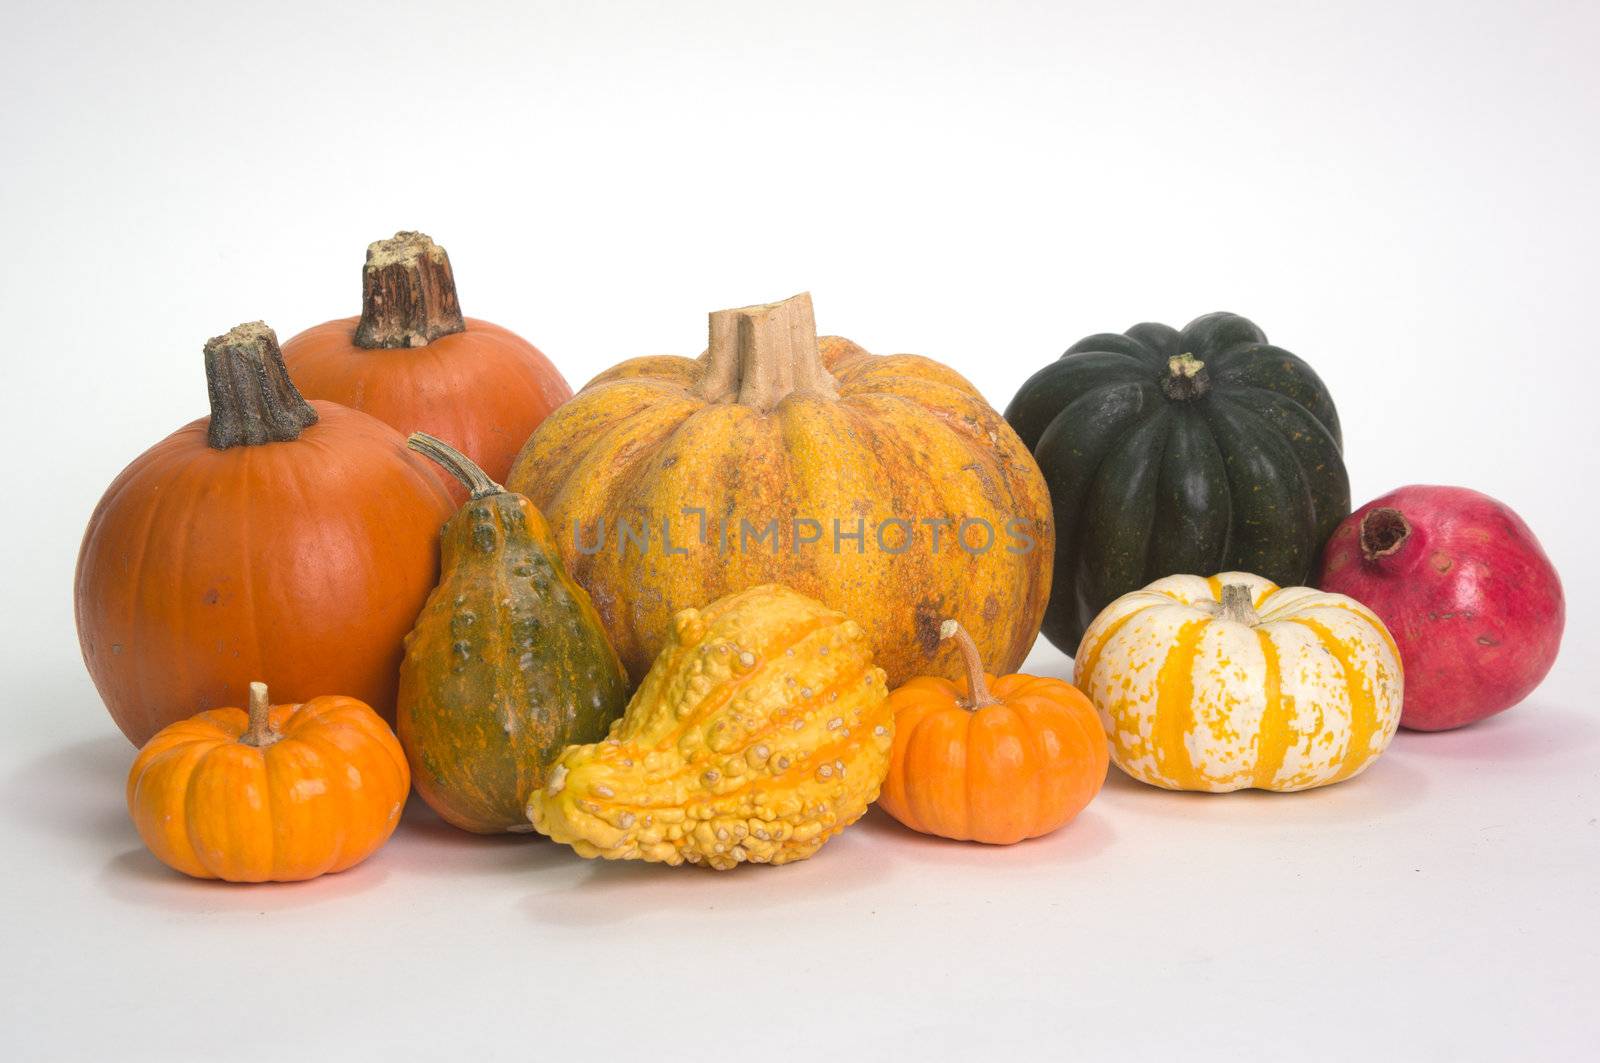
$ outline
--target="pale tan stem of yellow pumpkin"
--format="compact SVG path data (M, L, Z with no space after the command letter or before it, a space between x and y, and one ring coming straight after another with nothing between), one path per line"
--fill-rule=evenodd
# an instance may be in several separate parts
M447 253L427 236L418 232L399 232L392 238L370 244L363 270L363 311L356 329L355 345L367 349L422 347L441 337L466 330Z
M1251 626L1259 625L1261 621L1253 606L1253 596L1249 587L1244 585L1225 585L1221 592L1219 618Z
M708 366L696 389L700 396L716 404L733 402L768 411L792 393L831 401L838 397L836 382L823 365L817 338L813 308L809 293L802 293L781 302L713 312L709 319Z
M1001 700L992 695L987 685L983 664L977 645L968 632L954 619L946 619L940 626L940 640L954 639L963 656L968 675L969 696L961 702L963 707L974 710L989 705L1001 704Z
M477 499L505 493L505 488L494 481L468 457L444 441L426 433L414 432L407 440L408 447L424 455L440 465L468 489L472 498Z
M249 686L250 695L248 712L249 718L249 725L246 731L240 738L241 743L257 747L265 747L279 740L282 736L272 728L270 720L270 706L268 688L264 682L251 682Z

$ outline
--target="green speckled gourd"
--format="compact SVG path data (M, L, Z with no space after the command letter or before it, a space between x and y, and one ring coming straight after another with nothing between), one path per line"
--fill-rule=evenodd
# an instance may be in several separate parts
M545 785L548 768L569 744L598 741L624 709L628 693L627 677L586 592L566 574L546 520L525 496L504 490L461 453L434 437L416 432L408 445L437 462L466 486L471 498L442 529L441 578L406 640L399 685L397 731L408 756L417 793L448 823L479 834L531 830L524 810L530 794Z
M1023 384L1004 415L1043 470L1053 505L1056 529L1053 584L1043 626L1044 635L1065 653L1074 654L1089 623L1113 600L1168 574L1251 571L1283 586L1309 583L1323 545L1351 508L1338 417L1329 391L1308 363L1269 342L1256 324L1235 314L1213 312L1179 330L1155 323L1138 324L1122 334L1097 334L1080 341Z

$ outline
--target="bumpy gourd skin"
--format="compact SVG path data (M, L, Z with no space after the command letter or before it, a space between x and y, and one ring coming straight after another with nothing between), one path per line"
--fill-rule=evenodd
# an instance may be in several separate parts
M671 636L625 712L604 742L568 749L529 804L528 815L537 829L587 857L704 864L721 871L745 862L780 864L809 857L829 838L859 818L876 797L887 770L893 737L883 670L873 666L870 645L859 624L792 590L769 584L726 597L700 610L682 610L673 620Z
M443 575L407 640L400 679L398 731L409 757L417 791L448 823L479 833L530 830L524 810L529 794L545 784L547 766L571 743L597 740L620 713L627 697L627 677L585 592L565 573L544 518L524 496L503 492L471 500L445 526L441 546Z

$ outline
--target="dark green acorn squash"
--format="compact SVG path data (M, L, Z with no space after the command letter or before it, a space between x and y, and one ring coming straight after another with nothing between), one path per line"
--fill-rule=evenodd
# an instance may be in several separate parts
M459 451L433 437L417 432L409 445L437 462L469 488L470 500L443 526L440 580L407 638L399 680L397 731L408 756L417 793L448 823L478 833L532 830L524 809L532 792L546 784L549 767L569 744L597 743L624 709L628 693L627 677L586 592L567 574L546 521L529 499L500 487Z
M1196 319L1181 331L1155 323L1138 324L1123 334L1097 334L1080 341L1022 386L1004 415L1037 459L1050 489L1056 525L1056 554L1052 591L1043 626L1044 635L1063 652L1074 653L1088 624L1111 600L1165 575L1242 570L1291 586L1309 581L1322 546L1351 508L1337 412L1326 388L1308 364L1286 350L1270 345L1257 325L1235 314L1214 313Z

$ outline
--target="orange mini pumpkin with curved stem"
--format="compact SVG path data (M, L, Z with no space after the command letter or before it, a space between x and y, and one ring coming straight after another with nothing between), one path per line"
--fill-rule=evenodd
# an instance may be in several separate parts
M1092 703L1072 685L1054 678L1010 674L997 679L984 673L976 644L958 622L946 619L940 630L941 639L956 639L969 671L964 684L937 677L916 677L890 694L889 702L896 718L890 769L878 802L892 817L916 831L953 839L1005 845L1051 833L1073 819L1098 792L1106 776L1109 758L1105 734Z
M404 752L388 725L367 705L351 697L320 696L299 705L270 706L266 684L253 682L248 712L235 707L209 710L163 729L142 749L129 774L126 794L130 815L144 842L161 861L192 877L238 882L299 881L354 867L382 846L396 828L408 794L411 777Z

